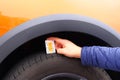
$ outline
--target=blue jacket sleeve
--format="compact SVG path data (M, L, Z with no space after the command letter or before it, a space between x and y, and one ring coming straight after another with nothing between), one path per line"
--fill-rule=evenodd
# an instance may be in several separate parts
M111 70L120 71L120 47L114 47L116 48L108 47L103 47L97 46L93 46L91 47L84 47L82 48L81 57L82 64L85 65L98 67Z

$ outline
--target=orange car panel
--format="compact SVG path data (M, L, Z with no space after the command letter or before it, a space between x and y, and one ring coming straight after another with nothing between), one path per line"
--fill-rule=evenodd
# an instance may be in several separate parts
M56 14L77 14L90 17L98 20L110 26L115 30L120 33L120 0L0 0L0 36L1 36L18 25L22 24L23 23L32 19L40 17L45 16Z

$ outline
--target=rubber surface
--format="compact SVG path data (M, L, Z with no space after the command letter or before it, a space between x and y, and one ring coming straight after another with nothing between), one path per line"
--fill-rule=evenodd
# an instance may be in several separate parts
M70 73L79 75L83 77L87 78L87 80L111 80L109 76L104 70L97 68L90 67L84 66L83 67L80 61L80 59L74 59L65 57L60 55L54 54L49 54L49 55L42 53L43 54L39 53L38 53L33 55L32 55L25 59L24 59L11 70L8 74L4 80L40 80L45 77L52 74L61 73Z

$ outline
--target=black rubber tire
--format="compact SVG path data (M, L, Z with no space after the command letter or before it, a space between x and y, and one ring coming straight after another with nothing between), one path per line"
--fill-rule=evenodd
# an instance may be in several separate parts
M10 73L6 76L4 80L40 80L46 76L53 74L60 73L70 73L79 75L87 79L88 80L111 80L108 74L103 70L98 68L90 67L83 66L80 61L80 59L74 59L65 57L60 55L54 54L49 54L49 55L41 53L39 53L37 54L31 55L31 56L23 60L10 71ZM62 80L61 78L60 80Z

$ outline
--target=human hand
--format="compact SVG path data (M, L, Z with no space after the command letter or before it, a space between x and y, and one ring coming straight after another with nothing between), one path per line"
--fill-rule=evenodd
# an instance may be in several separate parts
M64 55L68 57L75 58L80 58L81 56L81 47L80 47L76 45L70 41L68 40L55 37L50 37L46 40L51 40L55 41L55 47L57 51L58 54L60 54Z

